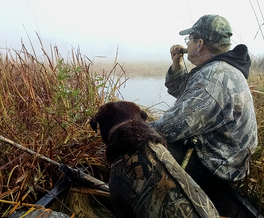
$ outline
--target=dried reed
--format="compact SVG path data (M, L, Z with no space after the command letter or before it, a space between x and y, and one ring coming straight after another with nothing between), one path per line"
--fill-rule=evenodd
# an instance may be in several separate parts
M115 95L119 88L125 81L121 78L125 73L122 67L115 61L112 69L109 73L101 72L93 72L91 68L93 64L88 58L83 58L80 53L75 54L73 49L71 60L64 60L60 55L57 47L52 48L50 57L41 44L43 53L42 60L35 55L31 55L23 44L21 51L8 50L0 55L0 134L7 138L51 159L69 166L87 171L91 175L105 181L108 179L109 167L104 159L104 145L99 136L92 131L89 125L89 120L103 103L116 100ZM4 200L0 205L0 214L4 216L26 204L34 204L44 193L38 190L51 190L61 179L62 173L55 167L35 157L5 143L0 141L0 200ZM121 71L121 76L117 77L114 72ZM10 205L2 203L6 201L15 202Z

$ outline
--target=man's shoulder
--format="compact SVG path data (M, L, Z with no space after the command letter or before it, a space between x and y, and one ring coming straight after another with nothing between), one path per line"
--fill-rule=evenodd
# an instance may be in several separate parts
M202 75L209 80L215 78L229 77L229 79L234 80L245 80L245 79L241 71L235 67L224 61L220 60L216 60L208 63L200 70Z

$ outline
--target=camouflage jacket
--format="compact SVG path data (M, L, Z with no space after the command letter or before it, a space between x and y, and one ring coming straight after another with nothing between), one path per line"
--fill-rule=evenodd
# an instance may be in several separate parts
M137 152L130 156L126 154L121 156L112 163L109 184L110 191L112 202L114 206L116 218L162 218L177 217L182 218L186 217L193 218L218 218L219 214L210 200L207 196L201 189L178 164L165 147L161 144L149 142L145 152Z
M165 137L170 144L180 139L188 138L196 135L201 141L200 145L195 147L198 156L207 169L219 178L230 181L236 181L244 178L249 169L250 155L254 152L257 145L257 126L252 96L248 85L246 79L248 75L248 69L239 69L245 61L239 59L239 52L235 54L230 51L224 59L218 58L213 59L202 66L195 68L188 73L183 68L174 74L170 68L166 75L166 80L165 84L168 89L168 93L177 98L175 105L165 112L165 114L159 119L150 123L150 125ZM230 63L227 61L230 57ZM236 66L235 60L238 61ZM234 56L238 57L232 59Z

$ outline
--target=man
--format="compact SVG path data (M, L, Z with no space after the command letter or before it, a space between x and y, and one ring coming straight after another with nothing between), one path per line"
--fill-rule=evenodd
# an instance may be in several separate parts
M170 145L177 146L177 141L189 139L197 136L199 143L194 145L194 152L200 162L209 172L214 177L222 181L237 181L243 179L249 171L250 159L250 155L254 152L257 145L257 127L252 96L246 80L249 74L249 69L251 62L245 45L239 45L230 51L230 39L232 32L230 25L226 19L217 15L205 15L198 20L191 28L181 31L179 35L190 35L185 38L187 44L188 60L196 66L188 73L186 68L183 63L183 56L180 51L182 45L176 45L172 46L170 51L173 62L166 75L166 80L165 84L168 89L168 93L177 98L175 105L165 112L165 114L159 119L149 124L165 137ZM196 172L199 178L203 177L203 172Z

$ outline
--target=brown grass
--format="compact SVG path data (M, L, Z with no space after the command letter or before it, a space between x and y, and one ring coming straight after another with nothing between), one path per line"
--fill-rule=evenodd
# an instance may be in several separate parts
M91 116L95 114L100 106L106 102L116 100L115 95L119 88L125 81L122 77L125 72L117 62L112 63L112 69L108 72L97 72L91 69L93 63L72 51L72 60L65 61L59 54L57 47L53 47L51 57L43 49L44 57L43 61L30 54L24 46L22 52L8 50L6 54L0 54L0 134L5 137L55 161L65 164L74 168L80 167L93 176L107 182L109 174L109 167L104 158L105 146L102 142L100 136L90 129L89 122ZM34 203L49 190L53 188L63 178L64 174L51 164L24 152L6 143L0 141L0 214L4 216L22 207L22 202L29 205ZM122 72L120 77L115 75L117 70Z

